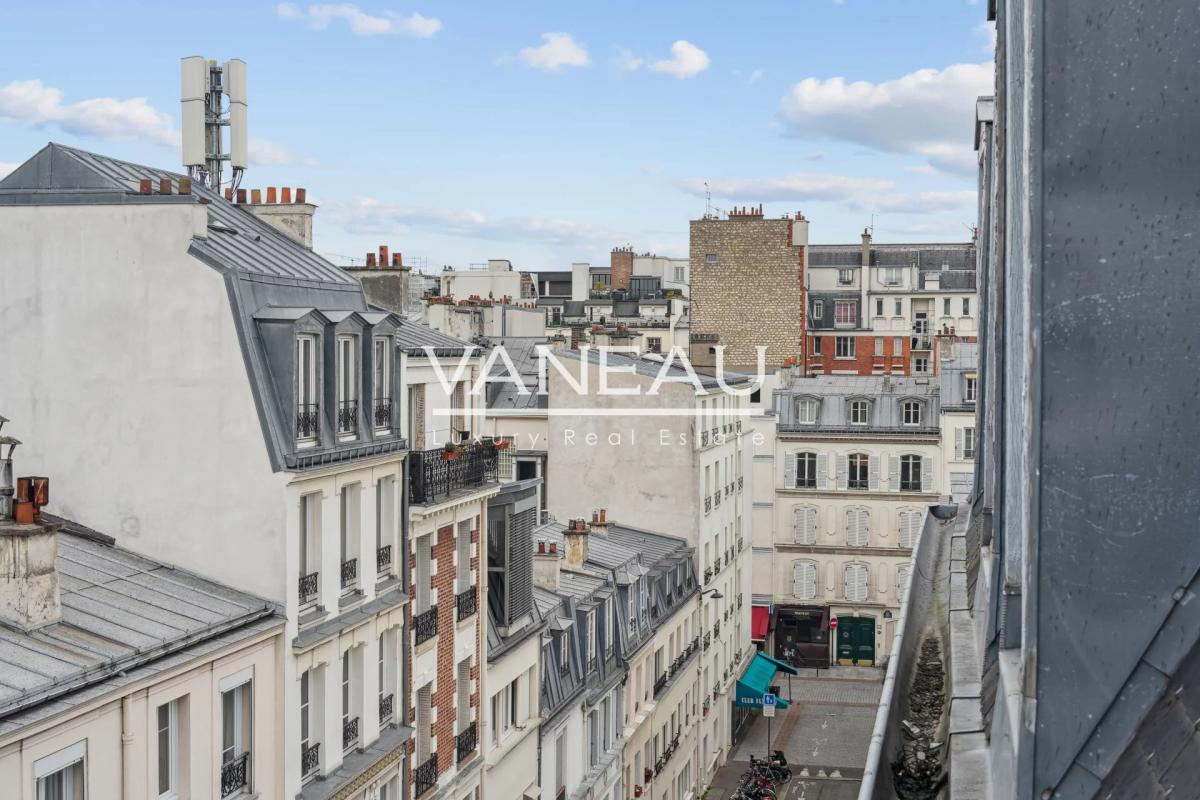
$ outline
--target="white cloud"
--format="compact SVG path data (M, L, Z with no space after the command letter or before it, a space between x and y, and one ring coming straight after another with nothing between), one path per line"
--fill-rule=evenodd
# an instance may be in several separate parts
M256 137L250 137L248 143L248 154L251 164L261 166L299 165L308 166L316 166L320 163L313 158L295 154L286 146Z
M563 67L583 67L589 64L590 60L586 47L575 40L570 34L561 32L548 32L542 34L543 45L535 47L527 47L520 50L519 55L520 59L530 66L541 70L556 71Z
M899 214L922 214L972 209L975 202L975 191L948 191L898 192L894 180L827 173L796 173L782 176L755 178L721 178L708 181L707 188L703 178L688 178L676 183L680 188L696 196L704 196L706 188L719 198L740 202L777 201L839 203L851 211Z
M121 100L106 97L89 99L67 104L62 103L62 92L57 88L46 86L39 80L13 81L0 88L0 119L34 127L54 125L70 133L110 140L116 139L145 141L169 147L179 147L179 135L170 116L153 108L143 96Z
M758 68L751 72L748 79L748 83L754 83L761 79L764 74L764 69Z
M985 42L981 49L988 54L994 53L995 49L997 33L995 23L985 21L978 24L973 30L974 35Z
M862 81L848 83L839 77L824 80L808 78L792 86L782 103L782 115L791 132L797 135L828 138L860 144L882 152L922 155L937 169L969 174L976 162L971 152L971 137L976 97L993 92L993 67L991 63L954 65L941 69L922 69L894 80L877 83Z
M19 165L18 163L6 162L0 162L0 178L3 178L16 169Z
M640 68L644 63L643 59L636 56L628 49L620 48L615 58L614 62L618 68L624 71L634 71Z
M281 2L275 8L276 15L282 19L305 19L313 29L324 29L335 20L343 20L354 34L360 36L398 35L419 38L430 38L442 28L441 20L416 13L405 15L391 11L384 11L377 15L369 14L351 3L309 5L305 10L290 2Z
M648 69L667 74L680 79L693 77L708 68L710 64L710 59L707 53L695 45L685 40L678 40L671 46L672 58L654 61L648 65Z

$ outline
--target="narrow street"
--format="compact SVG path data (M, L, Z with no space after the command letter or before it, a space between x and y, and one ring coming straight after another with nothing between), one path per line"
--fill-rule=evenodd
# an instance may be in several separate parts
M762 757L770 750L783 750L794 775L780 793L779 800L853 800L857 795L882 686L883 670L863 667L836 667L828 670L803 669L796 677L779 676L781 696L791 700L791 707L768 720L760 716L752 722L749 730L729 761L715 776L706 796L707 800L723 800L731 795L749 764L750 756Z

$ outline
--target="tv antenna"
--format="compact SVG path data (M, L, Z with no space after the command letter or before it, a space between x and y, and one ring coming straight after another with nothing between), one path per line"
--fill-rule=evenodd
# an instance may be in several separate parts
M231 59L222 65L214 59L208 60L199 56L181 58L182 161L192 179L203 183L216 191L222 186L223 162L229 162L232 172L229 184L236 189L241 181L248 159L246 63L240 59ZM223 128L229 128L228 149L224 147Z

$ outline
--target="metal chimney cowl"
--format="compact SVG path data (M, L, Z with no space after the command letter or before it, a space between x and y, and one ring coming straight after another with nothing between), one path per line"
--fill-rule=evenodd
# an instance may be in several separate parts
M59 621L62 617L57 557L59 524L41 522L36 519L31 523L18 523L12 517L12 503L14 492L12 477L12 453L19 442L11 437L0 437L0 447L9 446L7 454L0 453L0 510L0 620L28 631Z

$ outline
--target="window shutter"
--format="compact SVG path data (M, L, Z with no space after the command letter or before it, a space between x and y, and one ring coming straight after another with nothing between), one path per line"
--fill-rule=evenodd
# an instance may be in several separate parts
M796 507L793 512L794 540L796 544L810 545L815 543L816 509L811 507Z
M963 429L959 428L956 428L955 433L955 460L962 460L963 456L963 446L964 442Z
M899 512L899 525L898 546L905 548L912 548L916 540L919 523L921 516L919 512L908 510Z
M793 453L787 453L784 459L784 486L794 488L796 485L796 470L797 454Z
M867 597L869 576L867 568L861 564L848 564L845 569L844 578L844 595L846 600L853 602L864 602Z
M793 565L793 595L797 598L803 598L803 572L804 562L800 561L796 561Z
M868 545L868 511L861 509L852 509L847 511L847 545L853 547L863 547Z
M837 464L836 468L837 472L836 478L837 482L837 489L842 490L847 489L848 463L848 456L844 455L837 455Z
M900 461L899 457L894 455L889 457L889 474L888 481L889 488L893 491L899 491L900 487Z
M868 488L872 491L877 491L879 487L879 473L880 467L879 456L872 454L869 458L869 481Z
M793 580L793 592L796 599L809 600L816 599L816 567L813 562L803 561L798 561L794 563Z
M822 490L827 489L827 462L828 454L824 453L818 453L817 458L816 479L817 489Z
M898 602L903 600L904 593L909 577L909 567L905 566L901 566L897 568L896 579L896 594Z
M924 493L933 490L933 479L934 461L933 457L927 456L923 456L921 463L921 488Z

